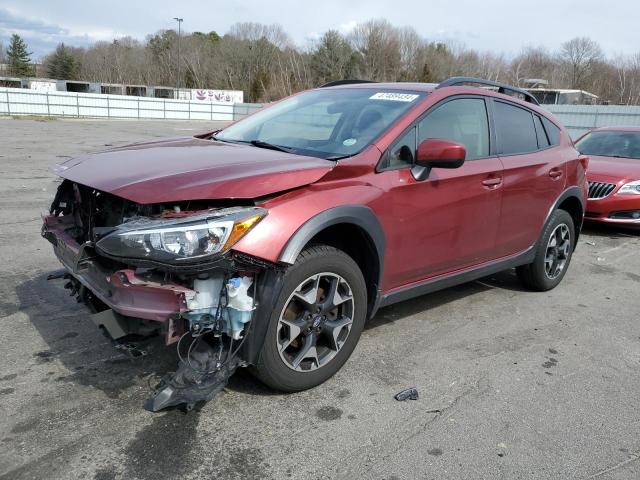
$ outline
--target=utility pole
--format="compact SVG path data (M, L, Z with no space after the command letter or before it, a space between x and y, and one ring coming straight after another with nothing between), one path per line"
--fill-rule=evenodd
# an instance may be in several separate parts
M174 18L178 23L178 45L177 66L176 89L176 98L179 99L180 85L181 61L180 43L181 41L181 24L184 20L182 18L174 17Z

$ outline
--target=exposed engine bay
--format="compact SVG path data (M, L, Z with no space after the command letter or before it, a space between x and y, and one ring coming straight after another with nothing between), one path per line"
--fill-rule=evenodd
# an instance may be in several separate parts
M257 284L264 271L277 269L275 265L231 251L231 245L266 215L266 211L247 201L245 206L222 201L189 201L169 205L161 204L143 205L66 180L59 187L49 216L45 217L42 234L53 244L55 253L66 268L65 273L50 277L67 279L66 288L90 309L93 321L107 333L119 348L127 350L135 356L141 352L130 339L161 335L167 345L175 344L180 364L176 372L163 378L145 404L145 408L154 412L174 405L191 409L197 402L210 400L223 388L237 367L249 365L250 356L246 355L246 339L250 336L258 302Z

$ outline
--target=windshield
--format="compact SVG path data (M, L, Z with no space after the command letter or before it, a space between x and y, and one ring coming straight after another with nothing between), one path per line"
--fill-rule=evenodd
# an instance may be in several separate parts
M640 159L640 132L610 131L596 131L588 134L576 143L576 147L581 154L597 156L618 157L627 158Z
M255 146L268 148L268 144L296 153L330 159L335 159L356 154L387 129L393 122L425 96L426 92L393 91L374 89L352 88L354 89L322 89L309 91L284 100L241 121L225 129L215 136L216 140L231 142L251 143Z

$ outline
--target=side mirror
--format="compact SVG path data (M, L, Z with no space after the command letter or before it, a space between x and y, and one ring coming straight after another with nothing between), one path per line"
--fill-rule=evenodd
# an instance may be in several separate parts
M416 165L427 168L458 168L462 166L466 157L466 149L464 145L452 141L440 139L427 139L418 146L416 157Z

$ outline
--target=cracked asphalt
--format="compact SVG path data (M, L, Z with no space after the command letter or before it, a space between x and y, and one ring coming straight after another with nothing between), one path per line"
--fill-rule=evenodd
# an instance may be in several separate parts
M89 320L87 312L65 293L60 281L46 281L47 274L60 268L48 245L40 236L40 214L51 200L53 179L47 167L70 156L126 142L206 131L216 126L210 123L70 120L41 121L0 119L0 319L2 330L0 346L0 478L5 479L251 479L410 479L640 479L640 235L630 231L586 228L563 284L549 293L524 292L511 271L383 309L366 329L352 358L334 378L316 389L296 394L281 394L268 389L241 371L217 399L186 415L176 410L152 415L141 407L157 379L175 366L175 352L152 342L147 357L134 360L115 350ZM412 385L421 392L418 401L396 402L393 394Z

